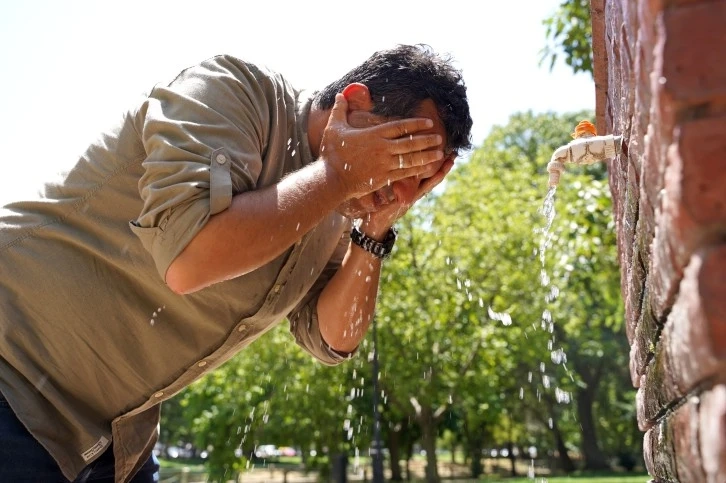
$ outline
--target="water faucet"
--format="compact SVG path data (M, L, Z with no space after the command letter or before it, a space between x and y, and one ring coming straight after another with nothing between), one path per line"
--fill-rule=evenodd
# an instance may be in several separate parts
M602 161L606 161L620 154L623 140L622 136L607 135L603 136L597 136L595 126L588 121L584 120L577 125L572 135L574 139L569 144L561 146L555 150L547 167L549 178L548 184L550 188L558 186L561 174L565 171L565 164L587 165Z

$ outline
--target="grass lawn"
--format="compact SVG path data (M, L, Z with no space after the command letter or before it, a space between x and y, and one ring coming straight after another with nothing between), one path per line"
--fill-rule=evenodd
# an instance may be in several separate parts
M525 478L485 478L481 481L492 483L538 483L542 482L551 483L646 483L651 480L650 476L646 474L638 475L627 474L629 475L614 475L592 476L588 475L570 476L548 477L535 477L535 479Z
M165 459L159 458L160 467L162 470L167 469L181 470L181 469L186 467L193 471L204 471L205 468L203 462L197 462L186 460L177 460Z

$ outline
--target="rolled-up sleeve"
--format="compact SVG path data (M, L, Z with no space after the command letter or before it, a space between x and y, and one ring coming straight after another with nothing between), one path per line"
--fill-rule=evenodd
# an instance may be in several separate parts
M218 57L184 71L168 86L154 88L141 112L140 132L146 155L143 165L144 171L138 186L143 205L137 219L130 222L130 227L153 257L157 269L163 280L170 264L203 227L211 216L224 210L230 205L234 194L255 189L262 166L261 153L265 144L269 111L266 92L246 65L225 57Z
M357 351L357 347L352 353L342 353L333 349L325 342L320 331L317 309L317 305L320 294L329 281L340 267L349 245L349 229L344 231L333 254L323 270L307 294L288 316L290 324L290 331L293 335L298 345L322 363L330 366L339 364L344 361L351 358Z

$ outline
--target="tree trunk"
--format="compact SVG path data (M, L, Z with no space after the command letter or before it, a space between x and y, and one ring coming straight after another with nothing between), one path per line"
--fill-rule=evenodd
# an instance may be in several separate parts
M586 388L578 389L576 402L577 406L578 418L580 423L582 439L581 448L584 460L585 470L607 470L611 469L606 457L600 447L593 415L593 407L596 387L589 383Z
M471 475L473 479L478 479L479 476L483 474L482 456L483 446L483 440L477 438L469 442L470 446L469 447L471 458L471 463L470 467L471 471Z
M565 472L569 474L575 470L575 466L568 454L564 440L555 419L553 417L552 424L552 429L558 454L560 468Z
M511 440L507 443L508 453L508 458L510 461L510 466L511 468L510 473L512 477L516 477L517 476L516 465L516 458L513 451L514 447L514 446Z
M402 472L400 463L401 455L401 443L400 438L401 432L401 428L391 428L387 431L388 435L387 445L389 450L390 460L389 464L391 472L391 481L402 481Z
M426 483L440 483L440 479L437 466L436 443L437 432L436 423L432 409L425 405L421 410L417 417L422 433L422 446L426 453L426 458L427 462L426 469Z
M407 448L407 457L405 463L406 481L410 481L411 479L410 462L413 457L413 442L409 442Z

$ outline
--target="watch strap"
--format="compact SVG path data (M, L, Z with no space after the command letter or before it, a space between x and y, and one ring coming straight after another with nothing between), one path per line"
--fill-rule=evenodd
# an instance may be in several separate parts
M370 237L361 231L357 226L353 226L351 230L350 237L353 243L368 252L379 258L384 259L389 257L391 253L397 237L397 232L395 228L391 227L382 242L380 242Z

